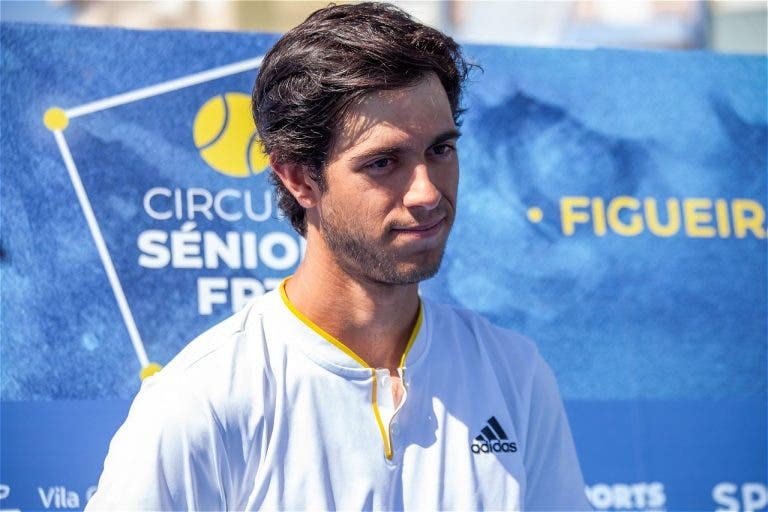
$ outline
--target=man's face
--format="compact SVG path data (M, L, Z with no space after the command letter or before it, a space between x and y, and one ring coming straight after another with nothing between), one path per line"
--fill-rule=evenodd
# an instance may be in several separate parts
M448 235L454 219L458 180L457 131L445 91L435 75L429 74L414 86L396 90L371 93L347 112L328 160L324 190L320 196L314 213L325 247L344 271L351 275L381 284L399 285L415 283L433 276L438 270Z

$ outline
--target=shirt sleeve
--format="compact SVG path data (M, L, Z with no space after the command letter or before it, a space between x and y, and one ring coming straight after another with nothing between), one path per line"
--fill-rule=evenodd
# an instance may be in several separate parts
M539 355L533 377L531 402L527 436L527 445L524 455L527 480L524 504L524 510L541 511L575 511L592 510L585 493L585 486L568 422L553 373Z
M217 454L222 452L221 439L214 416L207 404L179 386L163 381L162 375L147 379L131 407L127 418L111 442L97 490L87 504L86 510L223 510L227 509L225 484L227 469L218 466Z

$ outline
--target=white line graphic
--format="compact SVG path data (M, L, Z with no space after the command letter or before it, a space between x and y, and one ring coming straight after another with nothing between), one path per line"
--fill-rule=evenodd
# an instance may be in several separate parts
M155 96L230 75L258 68L264 57L250 59L172 80L92 102L65 110L66 116L70 119L150 97Z
M263 60L262 56L237 62L113 96L67 109L51 108L44 117L44 123L52 131L68 172L117 302L136 354L142 369L142 379L161 367L150 362L127 300L107 247L63 133L70 119L170 92L227 76L258 68Z
M128 330L131 341L142 368L150 364L143 344L112 261L81 180L62 131L55 130L54 135L87 222L89 228L96 244L97 249L111 285L124 321Z

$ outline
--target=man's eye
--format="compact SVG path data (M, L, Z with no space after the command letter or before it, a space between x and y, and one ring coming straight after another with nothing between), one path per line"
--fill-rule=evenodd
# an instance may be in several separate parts
M369 163L366 167L373 170L383 170L391 166L393 162L392 158L387 157L385 158L380 158Z
M433 153L440 156L444 156L449 154L456 149L452 145L448 144L438 144L432 148Z

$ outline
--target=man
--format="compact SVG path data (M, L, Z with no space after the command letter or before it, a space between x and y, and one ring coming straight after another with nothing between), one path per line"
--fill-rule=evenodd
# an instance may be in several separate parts
M394 7L377 3L323 8L283 37L266 56L253 92L253 108L259 134L269 154L282 209L307 242L305 257L293 277L191 343L162 372L146 381L123 426L112 441L101 481L88 508L232 510L376 509L381 510L506 509L580 510L588 508L572 440L553 376L531 343L472 314L420 300L417 284L437 272L455 212L458 179L457 138L461 88L469 67L453 40L414 21Z

